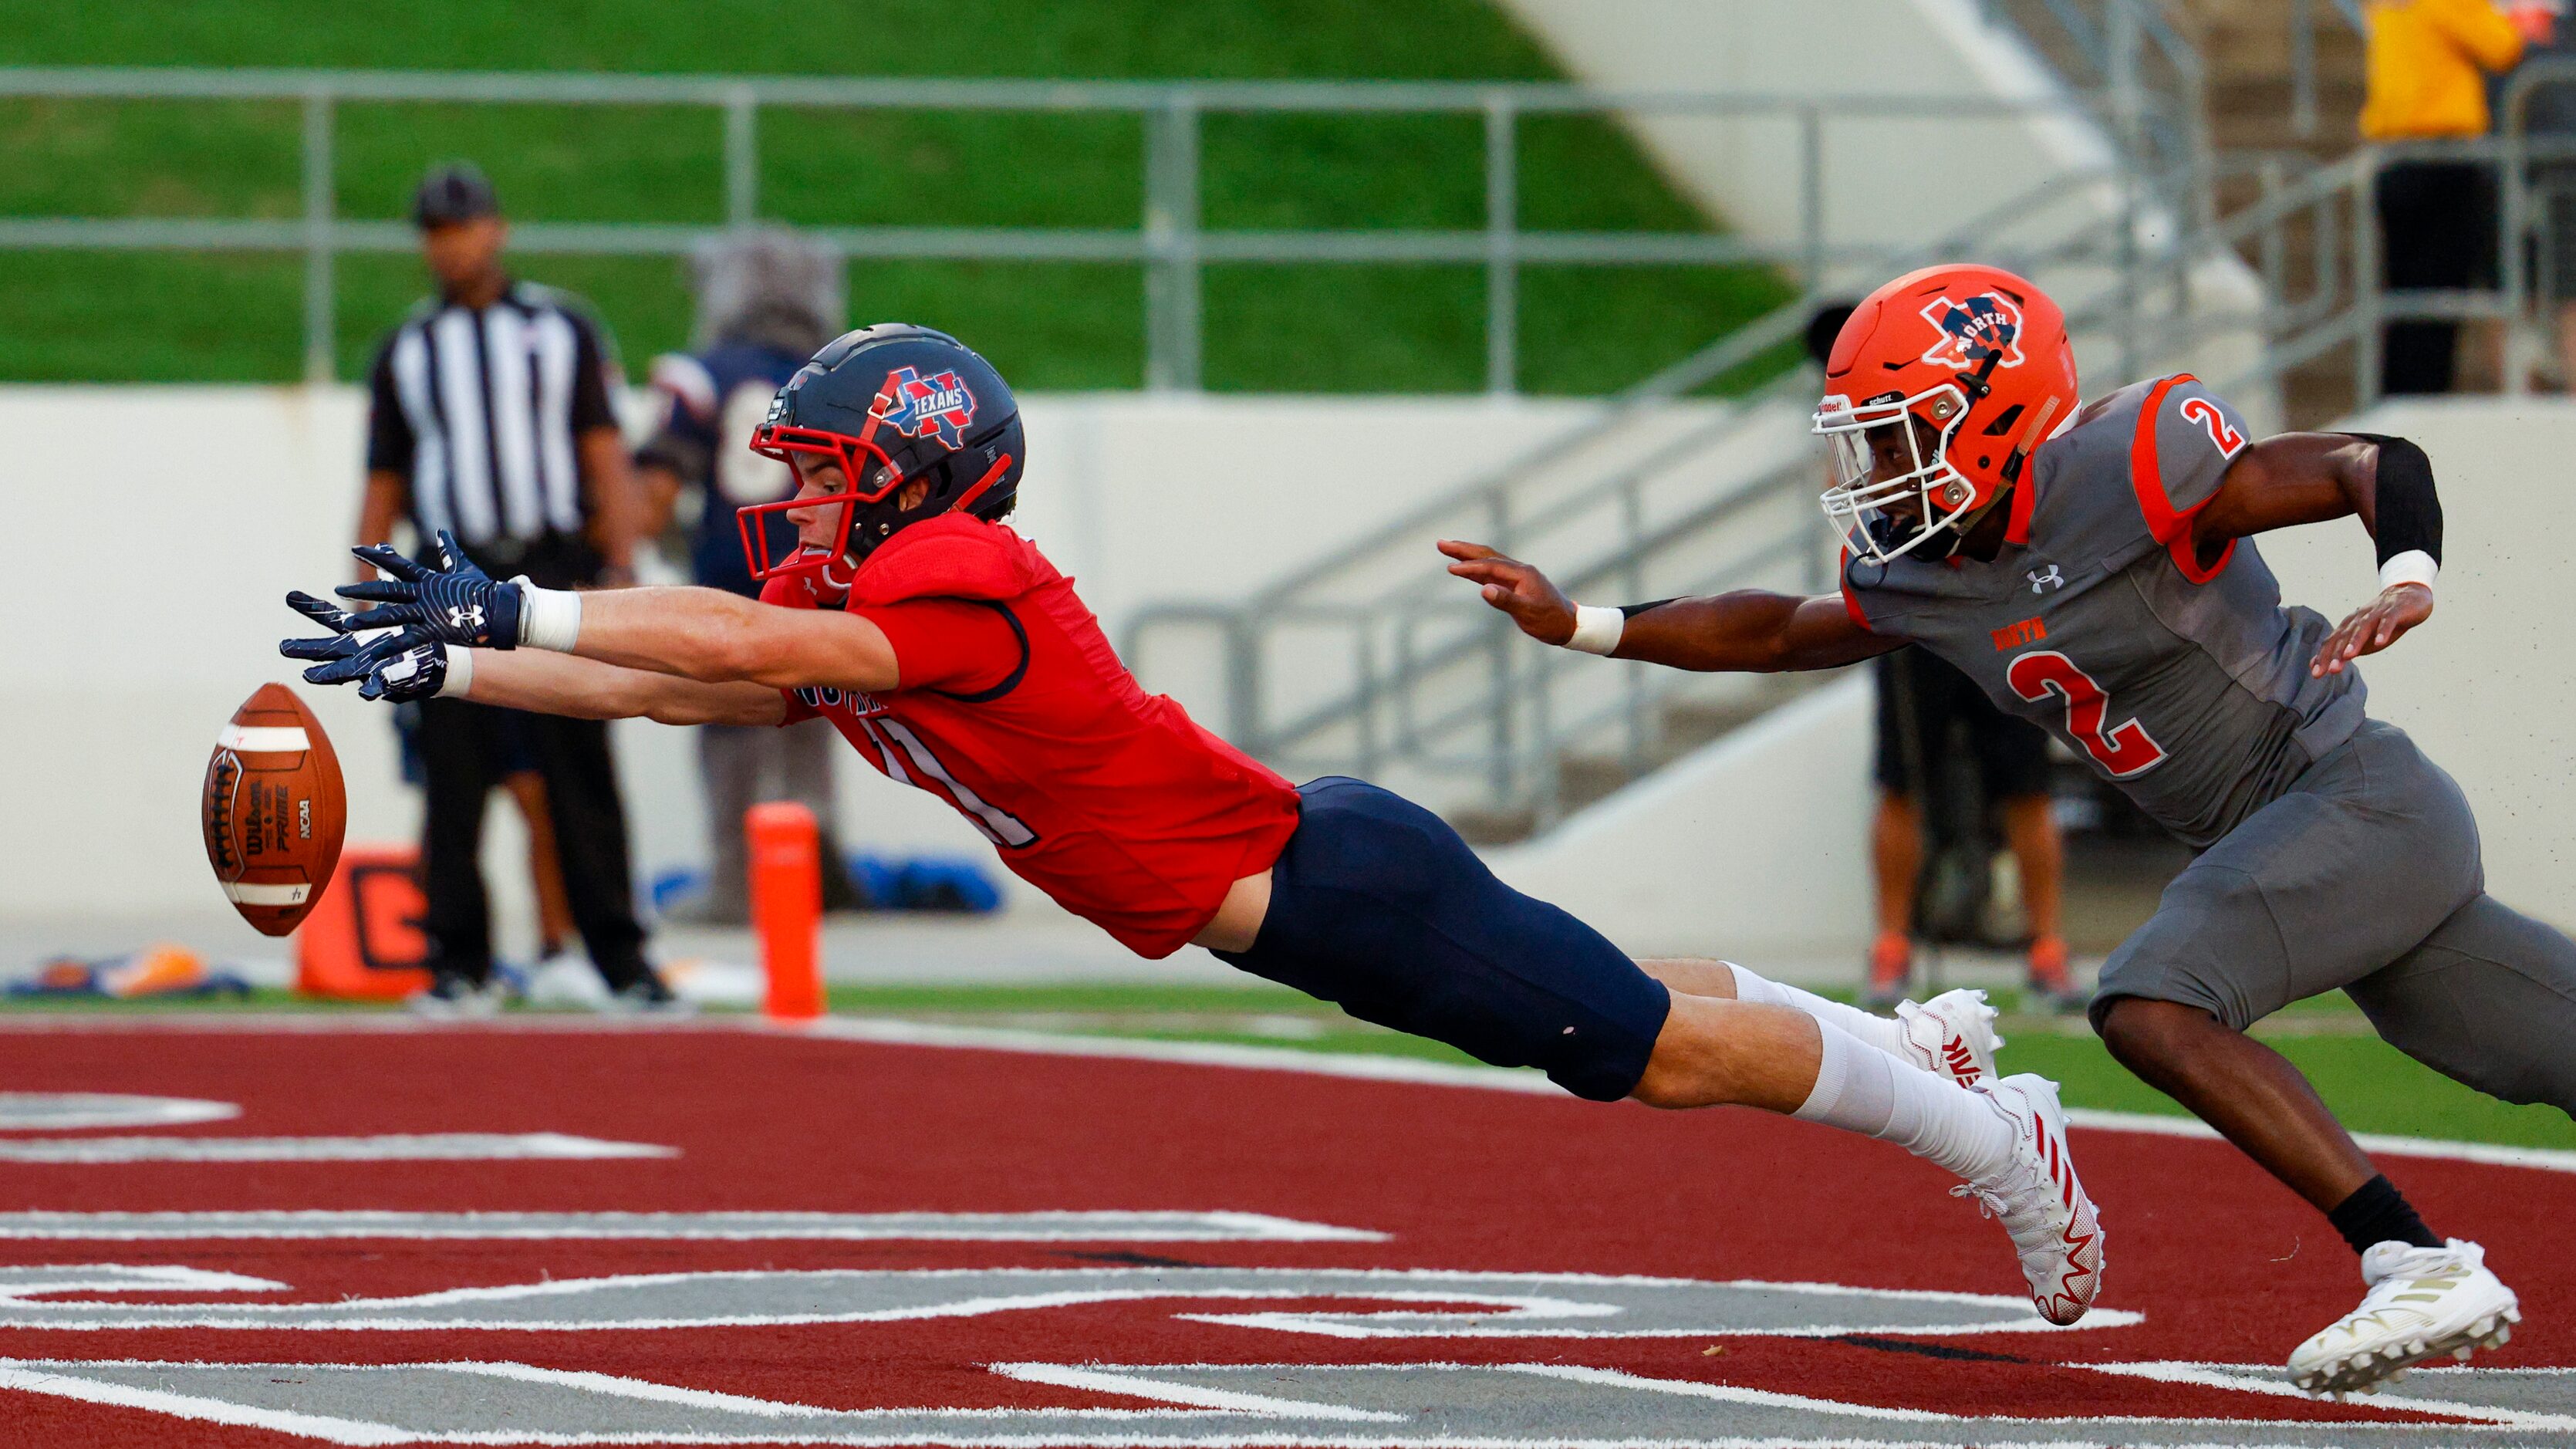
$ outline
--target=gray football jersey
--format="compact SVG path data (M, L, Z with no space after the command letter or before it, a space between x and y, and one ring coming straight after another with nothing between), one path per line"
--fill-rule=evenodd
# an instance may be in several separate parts
M2038 448L2016 497L2007 542L1995 560L1844 562L1845 604L1871 631L1919 643L1972 677L2002 709L2042 724L2182 841L2203 848L2282 792L2308 765L2351 735L2364 717L2364 689L2356 671L2311 679L2308 665L2331 627L2316 611L2283 605L2276 579L2250 540L2239 540L2208 570L2192 555L2188 525L2248 438L2242 416L2186 374L2127 387L2081 409L2071 427Z

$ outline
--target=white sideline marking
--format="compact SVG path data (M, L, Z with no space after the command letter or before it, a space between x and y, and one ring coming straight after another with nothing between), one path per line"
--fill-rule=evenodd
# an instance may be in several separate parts
M2094 1371L2171 1383L2196 1385L2317 1402L2315 1398L2286 1379L2277 1367L2183 1361L2151 1361L2130 1363L2084 1363L2076 1366ZM2576 1430L2576 1416L2420 1397L2410 1393L2384 1396L2367 1401L2367 1407L2451 1416L2509 1427L2542 1430ZM2429 1365L2409 1373L2434 1371Z
M188 1125L236 1118L242 1114L239 1104L205 1099L102 1093L0 1092L0 1130L77 1130Z
M1162 1401L1189 1407L1273 1417L1310 1418L1348 1422L1405 1423L1407 1417L1395 1413L1192 1386L1133 1376L1133 1370L1108 1371L1044 1363L995 1363L987 1366L996 1374L1023 1381Z
M308 1210L87 1212L39 1211L0 1213L0 1240L160 1241L337 1239L754 1241L761 1240L1066 1242L1388 1242L1390 1234L1247 1212L1189 1211L886 1212L876 1213L727 1211L701 1212L426 1212L370 1210Z
M1042 1032L969 1027L871 1018L830 1017L792 1030L803 1034L877 1043L1152 1061L1515 1092L1572 1099L1537 1071L1236 1044L1054 1035ZM2576 1150L2520 1147L2385 1134L2355 1134L2355 1140L2369 1152L2576 1173ZM2191 1117L2070 1108L2064 1113L2071 1127L2217 1140L2216 1130Z
M57 1375L34 1369L0 1365L0 1388L15 1389L85 1402L159 1412L185 1420L264 1429L352 1446L388 1445L417 1442L418 1436L390 1425L239 1405L220 1400Z
M542 1132L522 1134L451 1133L340 1137L124 1137L0 1141L0 1162L58 1164L410 1161L582 1160L678 1157L679 1148Z

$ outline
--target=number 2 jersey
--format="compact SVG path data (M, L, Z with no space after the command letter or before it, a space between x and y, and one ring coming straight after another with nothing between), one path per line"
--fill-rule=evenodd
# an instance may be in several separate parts
M2313 679L2308 667L2331 627L2317 612L2283 605L2277 581L2249 539L2206 562L2194 554L2190 525L2248 439L2243 418L2186 374L2126 387L2082 409L2071 426L2035 452L2027 479L2012 495L2006 543L1995 559L1843 561L1845 606L1866 629L1920 644L1972 677L2001 708L2047 727L2185 844L2204 848L2277 796L2313 762L2348 738L2363 720L2365 691L2355 670Z
M943 798L990 840L1012 872L1145 957L1160 958L1188 943L1211 919L1234 880L1270 868L1299 824L1299 796L1285 780L1196 724L1175 701L1142 692L1064 576L1030 543L1005 526L951 513L901 529L862 562L842 606L878 624L893 644L901 685L882 694L811 688L788 691L787 723L824 717L880 772ZM789 607L820 608L824 586L810 573L770 580L762 602Z

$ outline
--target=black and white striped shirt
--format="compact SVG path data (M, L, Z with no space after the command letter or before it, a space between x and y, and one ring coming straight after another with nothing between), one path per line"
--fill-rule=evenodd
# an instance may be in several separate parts
M607 340L580 300L535 284L514 281L499 300L480 310L432 299L415 309L381 347L372 372L367 468L396 473L408 481L412 520L426 538L442 527L453 531L472 553L514 557L530 546L579 535L587 518L575 440L592 428L617 425L607 391Z

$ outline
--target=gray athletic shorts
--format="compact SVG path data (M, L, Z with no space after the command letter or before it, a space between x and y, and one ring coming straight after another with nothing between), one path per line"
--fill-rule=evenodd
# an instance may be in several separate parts
M2132 996L2199 1006L2239 1031L2295 1000L2351 986L2412 952L2484 891L2480 847L2471 807L2455 782L2394 725L2367 719L2354 734L2296 778L2282 796L2255 812L2206 850L2165 889L2157 914L2112 952L2101 973L2092 1017L2097 1029L2112 998Z

